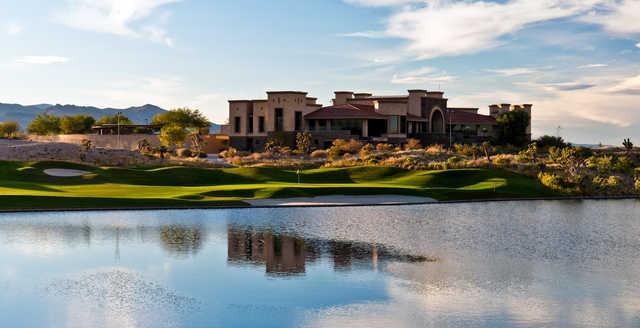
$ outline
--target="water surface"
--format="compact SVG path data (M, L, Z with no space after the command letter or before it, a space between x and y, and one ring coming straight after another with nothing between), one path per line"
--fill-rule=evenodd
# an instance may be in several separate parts
M93 212L0 214L0 327L198 327L257 326L288 327L462 327L639 327L640 319L640 202L628 200L608 201L540 201L371 207Z

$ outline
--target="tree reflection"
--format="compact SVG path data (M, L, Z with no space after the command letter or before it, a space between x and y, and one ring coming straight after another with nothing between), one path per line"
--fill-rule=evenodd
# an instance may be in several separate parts
M201 250L206 238L205 239L206 234L203 227L199 226L169 225L160 227L160 237L161 243L164 249L171 254L180 257L186 257L196 255Z

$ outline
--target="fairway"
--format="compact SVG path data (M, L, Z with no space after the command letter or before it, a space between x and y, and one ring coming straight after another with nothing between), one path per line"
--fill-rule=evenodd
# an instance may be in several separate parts
M368 195L391 194L430 197L439 200L458 200L555 196L554 192L546 188L533 178L497 169L458 169L435 171L411 171L397 168L374 167L326 168L301 171L267 168L204 169L180 167L144 168L127 168L95 167L59 162L0 162L0 209L115 208L239 206L249 205L243 200L252 199L302 197L325 195ZM56 177L45 174L43 170L60 168L89 171L87 175L76 177Z

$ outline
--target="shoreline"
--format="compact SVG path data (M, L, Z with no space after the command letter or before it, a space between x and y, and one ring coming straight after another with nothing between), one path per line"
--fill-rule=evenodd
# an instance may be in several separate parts
M141 207L135 207L75 208L52 208L30 209L0 209L0 214L23 213L71 212L123 211L144 211L175 210L194 210L237 209L268 209L291 208L324 208L347 207L369 207L425 205L452 204L475 203L508 202L535 201L562 201L573 200L577 201L588 200L640 200L640 195L621 195L619 196L571 196L549 197L502 198L473 199L461 200L430 201L420 202L398 203L390 203L382 204L378 203L366 204L311 204L289 205L264 205L260 206L244 205L194 206L163 206ZM289 200L297 199L296 198L281 198Z

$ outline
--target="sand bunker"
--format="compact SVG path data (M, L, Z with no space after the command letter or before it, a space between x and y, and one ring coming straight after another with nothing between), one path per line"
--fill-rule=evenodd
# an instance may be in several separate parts
M89 174L91 174L91 172L81 170L69 169L47 169L43 171L45 172L44 173L50 176L61 177L75 177L84 175Z
M351 205L380 205L403 204L419 204L423 203L436 202L434 198L398 195L365 195L359 196L337 195L331 196L306 197L277 199L266 199L244 200L252 206L338 206L342 205L346 206Z

